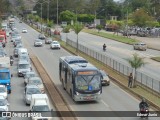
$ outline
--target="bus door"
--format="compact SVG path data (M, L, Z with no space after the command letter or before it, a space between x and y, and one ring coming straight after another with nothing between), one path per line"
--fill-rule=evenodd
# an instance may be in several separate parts
M70 69L68 69L67 74L67 80L66 87L67 85L67 90L69 93L71 89L72 91L72 76L71 78L72 74Z
M64 73L64 86L67 91L67 78L68 74L67 76L68 72L68 70L69 69L65 68Z

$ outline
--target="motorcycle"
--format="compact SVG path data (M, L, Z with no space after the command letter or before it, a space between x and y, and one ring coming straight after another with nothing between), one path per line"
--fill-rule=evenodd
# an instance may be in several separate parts
M140 108L140 113L142 114L141 117L142 118L148 118L149 112L149 108L147 107L142 107L144 108Z
M13 65L13 61L14 61L13 57L10 57L10 65L12 66Z
M103 45L103 50L105 53L106 49L106 45Z

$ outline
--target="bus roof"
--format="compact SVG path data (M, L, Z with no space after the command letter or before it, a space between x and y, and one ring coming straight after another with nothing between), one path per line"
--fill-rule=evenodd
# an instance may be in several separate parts
M85 71L94 70L92 71L97 70L98 70L95 66L89 63L76 63L74 64L70 64L69 66L75 71Z
M60 58L65 61L69 64L82 63L88 63L88 61L83 58L79 56L65 56Z

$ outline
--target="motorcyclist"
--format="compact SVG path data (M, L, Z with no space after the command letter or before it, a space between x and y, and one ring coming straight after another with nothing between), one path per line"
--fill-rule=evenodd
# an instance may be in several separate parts
M142 100L139 104L139 108L142 109L150 107L148 105L148 104L144 98L142 98Z
M12 67L13 61L14 60L12 54L10 57L10 63Z
M12 59L13 61L13 56L11 54L10 59L11 60Z
M103 47L104 52L106 49L106 44L104 42Z

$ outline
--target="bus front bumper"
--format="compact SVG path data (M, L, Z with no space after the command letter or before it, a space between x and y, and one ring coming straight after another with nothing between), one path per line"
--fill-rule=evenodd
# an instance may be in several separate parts
M95 101L100 100L101 96L101 94L83 94L79 95L74 95L74 100L77 101Z

